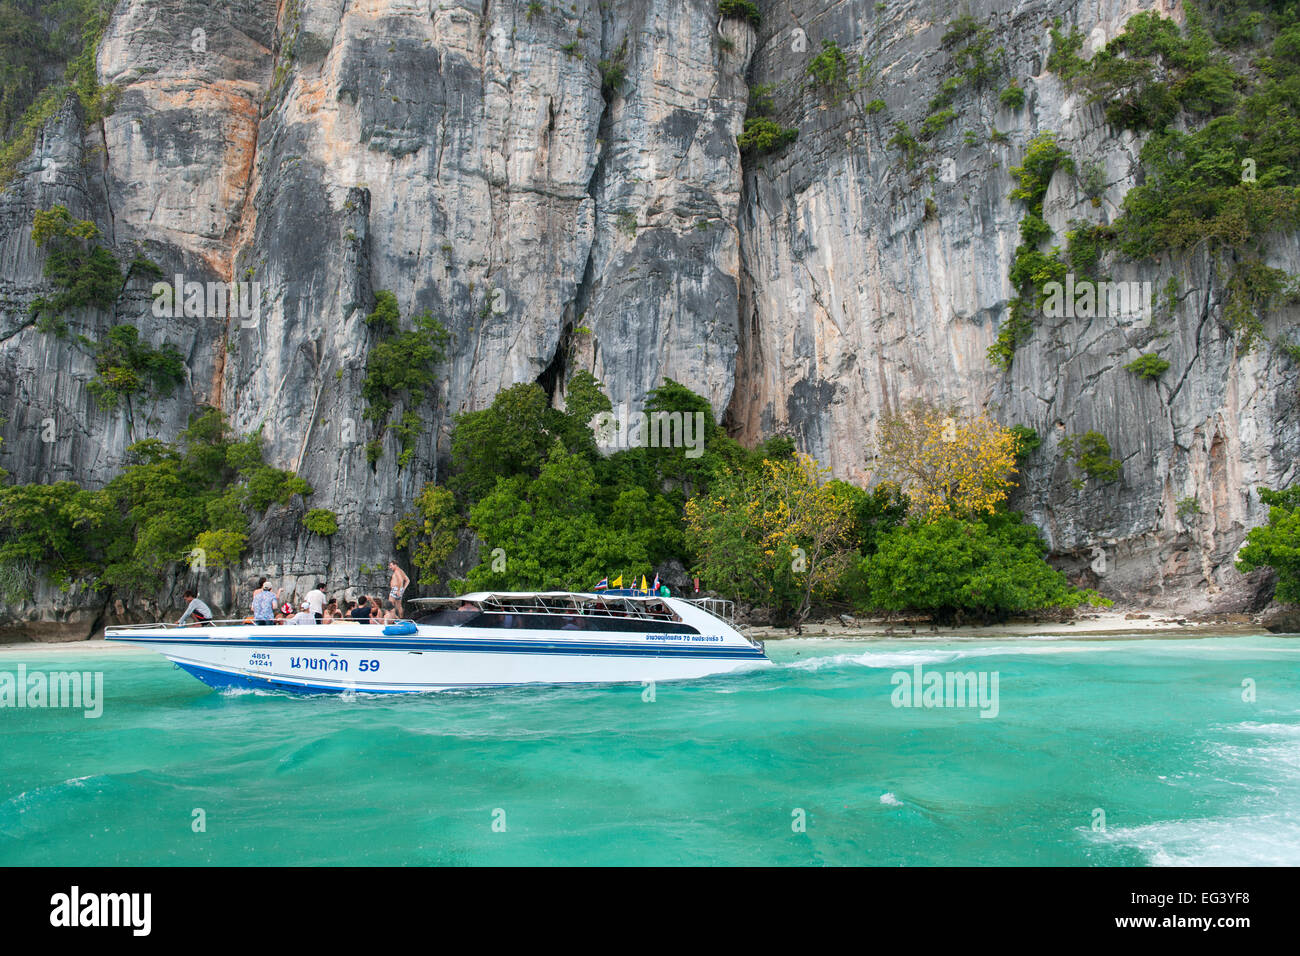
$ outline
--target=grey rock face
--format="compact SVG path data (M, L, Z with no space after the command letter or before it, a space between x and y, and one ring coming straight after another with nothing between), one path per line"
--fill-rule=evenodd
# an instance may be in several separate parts
M1044 65L1051 45L1045 25L1058 16L1099 45L1118 34L1128 17L1149 3L976 3L969 12L990 24L1007 53L1009 72L1027 90L1026 106L1014 111L997 103L999 86L977 97L968 86L955 96L957 120L934 138L929 159L910 172L887 142L898 119L918 130L934 92L955 71L939 42L952 11L940 4L794 3L788 23L764 27L750 80L775 87L780 122L800 129L799 143L749 169L741 214L742 312L738 379L730 417L748 438L783 429L842 476L869 482L873 474L873 431L880 418L913 399L991 410L1002 423L1032 426L1045 441L1028 463L1013 501L1039 526L1062 561L1078 564L1104 592L1123 600L1152 600L1198 610L1241 581L1231 561L1247 530L1264 516L1254 489L1293 482L1300 425L1294 413L1298 375L1293 362L1269 347L1241 355L1221 318L1224 292L1216 264L1203 254L1107 268L1112 279L1148 282L1157 300L1171 275L1179 283L1176 307L1155 306L1145 317L1040 318L1007 374L992 367L985 356L1014 293L1007 276L1024 208L1006 198L1014 184L1009 174L1034 135L1051 130L1079 164L1099 163L1108 186L1095 207L1072 176L1059 170L1047 191L1044 214L1061 244L1070 221L1112 222L1136 177L1139 142L1106 126L1100 108L1071 93ZM845 104L827 107L808 86L802 73L823 38L877 57L884 111L877 120ZM1072 486L1078 470L1062 461L1061 440L1092 429L1107 436L1124 469L1119 483ZM1122 367L1144 352L1158 351L1172 366L1158 382L1145 381ZM1295 236L1272 237L1270 264L1296 271L1300 260ZM1265 317L1269 336L1295 323L1293 308ZM1193 499L1201 512L1179 514L1179 501ZM990 142L991 127L1008 135L1006 145Z
M1066 173L1053 177L1044 210L1060 241L1070 220L1112 221L1136 177L1139 145L1046 71L1047 24L1058 15L1101 44L1144 4L1131 0L982 0L969 13L990 24L1028 98L1020 111L999 105L995 89L957 93L954 121L912 170L888 143L895 120L919 127L931 97L953 69L939 43L951 5L913 0L762 3L762 27L718 17L715 0L638 0L531 6L521 0L297 0L123 0L99 49L100 80L121 86L116 112L85 130L71 104L47 125L20 178L0 195L0 463L19 481L74 480L99 487L120 469L128 444L145 436L173 438L199 405L218 404L241 431L262 428L268 461L300 472L316 493L262 518L239 575L201 583L228 610L246 605L249 579L261 573L301 593L319 575L336 588L383 588L394 523L445 458L452 415L486 406L501 387L538 379L562 402L565 374L588 367L633 411L666 375L704 393L742 441L784 430L843 478L871 481L874 425L912 398L990 409L1001 422L1033 426L1045 441L1029 462L1014 501L1043 529L1063 565L1112 596L1195 607L1242 588L1231 562L1247 528L1263 518L1254 487L1289 483L1300 446L1296 367L1268 347L1242 356L1220 318L1224 293L1216 264L1204 255L1110 268L1113 278L1148 281L1158 293L1177 276L1177 304L1150 320L1041 318L1006 374L986 359L1013 293L1007 275L1024 209L1006 197L1027 142L1050 129L1079 162L1100 163L1108 187L1095 206ZM125 265L138 251L185 280L255 282L257 316L155 317L148 281L131 280L114 313L72 316L72 330L96 337L118 322L135 323L150 343L175 342L187 358L188 379L180 394L139 408L97 409L85 387L95 374L86 350L33 329L26 308L46 288L30 233L32 213L59 203L97 224ZM359 392L374 334L363 321L379 288L393 291L405 317L429 309L452 333L439 391L416 410L426 426L406 468L391 433L373 467L363 447L374 436ZM808 86L807 65L825 38L875 58L884 113L828 102ZM796 145L742 166L736 141L752 83L770 84L779 122L800 129ZM1088 429L1105 433L1124 468L1119 483L1076 490L1060 442ZM110 597L41 595L38 601L101 620ZM305 532L298 517L311 506L338 511L341 531L327 539ZM1143 381L1121 366L1156 349L1173 364L1158 382ZM1296 236L1273 240L1270 264L1300 270ZM1295 322L1294 310L1265 317L1269 335ZM54 613L23 606L8 621Z

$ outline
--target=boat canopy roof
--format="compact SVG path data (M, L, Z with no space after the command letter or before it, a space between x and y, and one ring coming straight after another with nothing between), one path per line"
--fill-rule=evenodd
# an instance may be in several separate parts
M440 613L459 610L465 603L472 603L477 611L499 614L536 614L628 617L650 620L680 620L680 616L658 594L644 593L633 595L596 592L551 591L547 592L475 592L453 597L412 599L412 603L428 605Z

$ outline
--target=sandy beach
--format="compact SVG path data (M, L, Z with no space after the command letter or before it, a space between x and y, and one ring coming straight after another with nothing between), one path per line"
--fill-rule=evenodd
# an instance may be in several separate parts
M849 623L831 621L805 624L800 634L790 627L756 627L743 629L749 636L762 640L776 640L794 638L941 638L948 639L1026 637L1175 637L1241 635L1266 633L1265 627L1243 615L1234 615L1232 620L1195 621L1161 612L1129 612L1104 611L1080 615L1069 621L1047 621L1017 620L994 625L935 626L926 621L895 621L854 619Z

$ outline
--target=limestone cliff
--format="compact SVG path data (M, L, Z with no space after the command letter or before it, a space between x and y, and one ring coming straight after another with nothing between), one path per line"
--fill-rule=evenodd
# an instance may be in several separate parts
M1007 274L1021 216L1008 171L1037 133L1051 129L1077 158L1103 166L1107 186L1095 206L1069 175L1052 179L1044 210L1058 234L1072 218L1110 221L1137 176L1137 143L1046 69L1049 23L1058 16L1100 46L1139 8L1181 16L1177 3L1128 0L978 0L962 6L927 0L760 0L761 25L718 16L716 0L532 3L514 0L120 0L98 51L99 79L121 89L114 112L88 127L70 98L0 198L0 406L5 410L0 463L19 481L106 482L139 437L173 437L199 404L218 404L242 431L262 426L269 460L300 472L315 489L309 505L339 512L340 533L323 539L276 510L256 529L245 568L295 584L324 575L333 585L372 588L392 545L392 525L445 457L450 419L517 381L541 381L561 403L567 372L593 370L615 403L633 406L667 375L708 396L734 435L748 442L782 431L844 478L871 480L874 424L912 397L992 409L1000 421L1034 427L1045 441L1029 462L1016 502L1043 530L1060 559L1116 598L1204 607L1225 591L1236 607L1255 599L1231 565L1246 529L1263 518L1254 487L1292 482L1299 443L1296 365L1270 348L1241 356L1220 319L1224 288L1210 261L1194 256L1114 272L1161 287L1176 274L1182 294L1159 329L1112 320L1063 319L1039 326L1004 373L986 359L1013 292ZM60 203L97 224L122 261L143 252L170 278L256 282L258 317L155 318L147 281L132 281L113 315L86 310L72 328L91 335L128 320L150 341L177 343L187 360L187 386L170 399L103 412L86 391L94 370L83 348L35 330L26 310L46 287L30 232L33 212ZM360 389L369 337L364 319L377 289L393 290L405 314L430 309L452 332L440 393L416 410L428 424L409 466L399 469L394 438L371 466ZM909 169L889 142L893 121L917 126L951 66L939 40L950 18L964 10L990 26L1028 100L1012 110L987 91L960 90L952 106L961 119L937 135L929 161ZM885 112L869 114L851 100L830 104L807 84L808 63L823 39L875 59ZM1109 436L1124 467L1121 483L1076 490L1058 449L1062 436L1095 429ZM753 85L770 87L775 119L800 131L793 147L743 162L737 143ZM110 611L80 592L60 597L44 589L6 620L68 620L84 632ZM1156 384L1122 370L1158 334L1172 369ZM1300 246L1293 235L1272 243L1273 264L1300 272ZM1266 316L1270 334L1295 321L1294 309ZM209 583L219 602L232 600L229 577ZM1177 502L1193 496L1203 513L1179 516Z

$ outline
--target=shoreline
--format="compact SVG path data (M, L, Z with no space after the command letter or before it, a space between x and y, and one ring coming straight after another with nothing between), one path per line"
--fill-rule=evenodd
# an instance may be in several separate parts
M932 625L929 621L900 621L866 620L847 624L837 621L826 621L804 625L801 634L791 628L768 626L741 628L742 632L759 640L780 640L802 638L837 639L873 638L926 639L1074 637L1145 637L1258 635L1270 633L1258 620L1198 621L1166 614L1149 614L1135 618L1130 613L1110 611L1085 614L1068 621L1038 621L1013 620L1003 624L985 625L968 624L953 626Z

